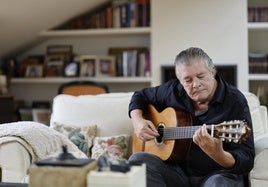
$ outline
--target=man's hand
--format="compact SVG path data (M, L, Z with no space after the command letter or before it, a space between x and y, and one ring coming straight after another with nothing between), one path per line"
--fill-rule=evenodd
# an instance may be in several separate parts
M159 136L159 134L157 130L152 122L143 118L142 116L142 112L139 110L133 110L131 113L132 125L133 123L134 130L137 136L138 137L143 141L147 141L152 139L158 136Z
M235 160L231 154L223 150L222 142L219 138L215 138L210 135L207 131L206 125L204 124L203 126L196 131L193 137L193 139L194 143L198 145L205 153L215 161L222 166L226 168L230 168L235 164Z
M203 151L209 155L213 155L213 154L218 152L223 151L222 145L222 141L221 140L217 138L213 138L207 131L206 125L204 124L203 126L196 131L193 137L193 139L194 143L198 145Z

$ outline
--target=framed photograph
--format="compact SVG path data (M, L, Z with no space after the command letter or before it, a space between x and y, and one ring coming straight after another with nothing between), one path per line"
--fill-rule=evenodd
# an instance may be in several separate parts
M63 55L50 55L46 57L46 71L45 76L48 77L59 77L63 76L64 57Z
M47 46L47 55L59 55L72 56L72 45L51 45Z
M67 77L77 77L79 76L79 72L80 66L79 62L73 61L69 62L66 62L64 66L64 76Z
M15 63L15 61L11 62L13 67L16 64L18 70L17 71L19 77L26 77L26 75L27 67L31 65L42 65L44 64L44 60L42 60L42 56L37 56L38 55L34 56L30 56L22 60L18 63Z
M43 75L43 65L33 64L34 65L29 64L31 65L27 65L26 70L25 77L31 77L33 78L38 77L42 77Z
M76 60L80 62L80 76L83 77L95 77L96 73L97 56L91 55L83 55L76 58Z
M97 76L115 76L116 74L115 60L115 56L111 56L111 55L109 56L98 56L97 72Z

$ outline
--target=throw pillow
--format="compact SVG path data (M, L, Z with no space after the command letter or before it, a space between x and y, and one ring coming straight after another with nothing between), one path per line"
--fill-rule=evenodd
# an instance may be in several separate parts
M97 125L92 125L79 127L75 127L71 125L63 124L55 122L54 123L53 128L57 131L67 136L77 147L89 157L90 157L91 149L93 144L93 140L96 135L97 127Z
M112 158L118 160L123 160L127 159L128 154L129 142L130 136L128 135L122 134L122 135L106 137L95 137L93 144L92 150L92 154L91 158L96 159L105 154L107 154Z

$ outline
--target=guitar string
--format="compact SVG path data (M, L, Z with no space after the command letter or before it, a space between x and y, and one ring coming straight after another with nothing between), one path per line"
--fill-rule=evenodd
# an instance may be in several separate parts
M192 137L197 129L200 127L198 126L187 126L183 127L174 127L164 128L160 128L158 129L161 135L162 132L163 136L163 139L174 139L174 137L179 138L177 139L186 138L192 138Z
M192 138L195 132L200 126L185 126L183 127L178 127L160 128L158 129L159 133L160 133L163 135L163 139L179 139L188 138ZM230 140L238 140L241 136L242 133L239 133L237 129L235 129L230 126L231 127L227 130L221 130L221 135L217 136L220 138L227 138ZM211 125L207 125L208 129L212 128L211 127Z

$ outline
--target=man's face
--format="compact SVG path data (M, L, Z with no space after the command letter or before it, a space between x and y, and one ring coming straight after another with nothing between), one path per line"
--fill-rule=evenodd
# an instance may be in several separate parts
M195 102L201 102L201 103L209 101L213 96L215 89L214 90L215 85L215 81L213 73L207 66L206 64L199 59L192 59L192 63L189 64L191 65L176 65L176 74L178 79L179 79L190 98Z

